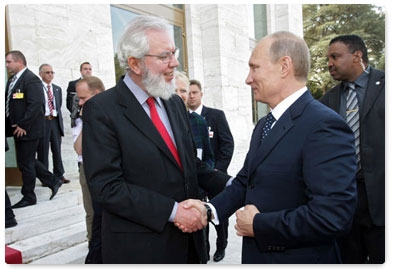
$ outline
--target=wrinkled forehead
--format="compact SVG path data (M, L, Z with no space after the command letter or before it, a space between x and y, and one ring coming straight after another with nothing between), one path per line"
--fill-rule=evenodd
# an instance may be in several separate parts
M147 39L150 49L156 49L158 48L172 51L174 49L175 45L174 40L170 33L164 30L148 30L144 33L146 33Z

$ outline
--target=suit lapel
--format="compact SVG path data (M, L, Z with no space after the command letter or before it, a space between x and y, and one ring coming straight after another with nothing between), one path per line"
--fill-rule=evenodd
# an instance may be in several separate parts
M11 90L11 91L13 94L15 89L16 90L17 88L23 80L23 78L26 74L28 70L29 71L27 68L18 78L13 87ZM10 84L8 84L7 89L9 85ZM12 78L11 76L10 80Z
M125 109L124 114L127 120L128 120L143 134L161 150L174 164L178 165L170 151L154 125L136 98L133 94L121 80L117 86L116 91L119 95L119 103L121 107Z
M262 128L264 122L261 122L259 127L254 134L252 143L251 144L251 151L253 151L252 159L249 163L249 172L253 173L257 166L270 154L273 149L280 141L285 134L292 128L294 124L291 116L289 111L287 110L275 124L268 135L266 137L263 143L261 143Z
M163 100L162 101L166 109L166 110L173 133L181 163L185 166L185 155L184 151L186 150L184 146L184 142L182 141L183 137L182 135L183 129L187 127L186 126L179 117L182 116L182 113L178 113L178 109L180 109L176 104L176 99L180 98L176 95L172 95L174 96L168 100L167 101ZM173 156L171 154L171 158L172 158L174 163L178 165L175 160ZM185 107L185 113L183 114L187 115L187 111ZM188 117L188 121L189 123L189 119Z
M58 112L61 111L57 109L61 109L60 104L60 98L61 100L60 92L60 88L57 86L53 84L52 83L53 88L53 92L55 99L56 107L56 109Z
M309 91L307 91L289 107L275 124L268 135L266 137L263 143L261 144L261 138L263 123L263 119L259 124L256 129L252 138L251 145L249 153L252 155L249 164L249 173L252 174L255 170L265 159L272 151L275 147L294 125L294 119L301 115L307 103L313 99Z
M329 106L335 111L339 113L340 109L340 96L342 88L342 86L340 83L337 87L336 85L334 92L330 92L329 95L328 102L328 106Z
M380 93L385 91L383 87L385 83L384 78L384 73L380 74L377 70L373 69L372 69L370 73L372 73L371 77L370 77L363 102L362 110L360 114L360 120L363 120L375 102Z

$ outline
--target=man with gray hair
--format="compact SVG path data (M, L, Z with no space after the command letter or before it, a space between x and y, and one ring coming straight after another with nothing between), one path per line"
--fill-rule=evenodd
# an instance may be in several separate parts
M139 16L128 25L119 42L118 55L120 66L126 69L126 73L114 87L90 99L84 106L84 120L82 146L84 158L84 168L92 199L102 207L102 255L104 263L136 263L140 264L165 263L207 263L207 255L205 250L202 229L207 223L207 208L199 203L198 208L184 209L184 200L199 197L199 186L212 194L221 192L230 177L209 167L197 158L196 151L185 105L180 97L175 94L174 71L179 64L177 59L179 51L175 46L169 24L160 18L148 16ZM183 224L185 233L180 231L174 224Z

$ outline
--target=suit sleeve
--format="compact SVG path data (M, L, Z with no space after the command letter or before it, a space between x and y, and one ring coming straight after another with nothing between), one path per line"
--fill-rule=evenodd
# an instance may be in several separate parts
M218 128L217 132L218 136L218 146L216 149L219 154L216 158L215 168L222 171L226 171L231 161L234 149L234 141L227 121L225 115L223 111L218 111Z
M66 102L66 106L70 113L72 112L73 106L73 100L76 93L75 88L75 84L72 83L74 82L69 82L67 89Z
M30 79L26 79L25 95L26 97L26 110L24 114L23 118L17 121L17 125L22 128L29 132L31 130L31 126L36 123L33 121L44 115L44 101L45 101L43 92L43 88L41 82L38 77L35 76Z

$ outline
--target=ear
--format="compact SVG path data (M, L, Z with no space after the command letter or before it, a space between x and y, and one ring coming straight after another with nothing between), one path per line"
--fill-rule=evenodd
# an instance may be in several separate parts
M281 71L281 77L284 77L288 75L293 66L292 60L289 56L285 56L280 59Z
M354 52L353 55L353 61L358 62L356 63L360 63L362 59L363 55L361 51L359 50L358 50Z
M140 65L140 63L141 59L138 59L134 57L128 57L128 65L131 71L135 74L140 75L142 71Z

